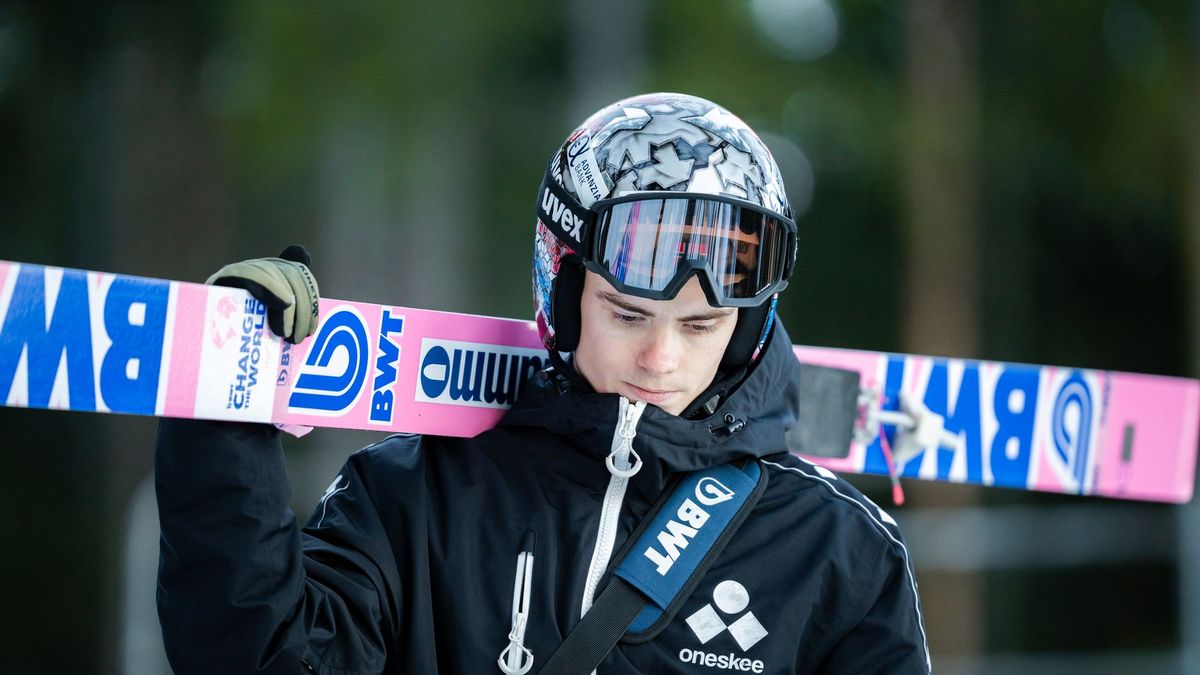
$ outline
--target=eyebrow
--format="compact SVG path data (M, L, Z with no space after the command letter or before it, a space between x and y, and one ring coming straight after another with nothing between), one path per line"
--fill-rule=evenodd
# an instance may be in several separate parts
M643 308L622 299L618 294L602 290L596 290L595 295L602 300L612 304L626 311L640 316L649 318L655 315ZM711 310L680 318L679 321L687 323L719 319L736 312L736 308L712 308Z

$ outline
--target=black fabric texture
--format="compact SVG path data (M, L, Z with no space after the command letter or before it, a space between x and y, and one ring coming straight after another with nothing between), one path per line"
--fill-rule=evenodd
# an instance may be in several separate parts
M540 671L540 675L586 675L594 670L612 649L623 634L625 629L638 615L645 603L645 597L624 579L615 578L600 594L587 613L576 625Z

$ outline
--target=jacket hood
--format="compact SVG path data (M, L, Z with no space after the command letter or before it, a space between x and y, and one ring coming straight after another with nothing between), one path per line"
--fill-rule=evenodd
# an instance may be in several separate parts
M687 420L648 404L638 424L633 446L645 464L643 471L651 467L664 476L673 472L692 471L733 460L770 455L787 450L786 433L795 424L799 402L799 365L792 350L790 339L781 322L777 321L762 354L739 385L734 387L710 416ZM610 451L618 417L619 395L579 391L551 371L542 371L526 385L519 400L499 424L503 427L539 427L570 441L579 450L602 460Z

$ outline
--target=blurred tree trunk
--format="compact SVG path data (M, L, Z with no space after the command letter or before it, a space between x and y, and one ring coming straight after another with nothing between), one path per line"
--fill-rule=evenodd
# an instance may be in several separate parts
M232 208L221 169L219 147L190 74L197 67L196 58L166 36L117 43L94 68L86 87L82 117L89 132L81 141L78 215L80 259L91 260L95 269L163 278L198 281L221 260L229 259L234 225ZM95 664L111 664L102 670L127 673L167 672L154 601L153 570L157 568L158 530L153 498L147 498L156 420L123 416L104 416L95 423L104 430L89 441L90 450L103 464L92 480L103 487L102 516L105 541L118 543L95 549L102 558L103 617L98 632L109 653L87 657Z
M910 123L906 156L908 211L906 241L905 313L903 334L906 347L926 353L964 357L978 356L980 316L980 274L979 227L975 211L977 191L976 151L979 121L979 87L976 78L973 2L931 0L908 4L909 55L907 76L910 89Z
M904 155L906 206L903 339L906 352L965 357L978 356L980 340L980 237L976 211L978 185L976 161L980 94L976 71L975 3L961 0L931 0L906 4L907 66L909 124ZM921 593L929 639L939 653L966 656L978 654L982 650L984 585L981 573L928 570L921 574ZM978 502L978 490L960 486L909 483L914 503L937 508L954 508Z
M79 216L83 242L98 269L163 278L198 281L233 255L235 219L217 138L191 74L198 68L198 54L183 50L168 35L116 44L96 68L87 92L86 126L92 130L81 149L83 193L98 203L83 203L89 210ZM104 459L103 477L96 480L107 489L104 507L107 541L119 543L103 549L110 562L105 568L106 615L118 618L101 622L103 643L112 651L104 660L116 673L168 673L155 604L154 578L158 557L158 521L150 480L156 420L121 416L103 416L104 433L95 440ZM171 24L186 33L187 24Z
M597 4L588 0L572 0L566 5L569 36L567 54L570 97L567 108L567 128L572 128L601 107L619 99L642 93L643 74L646 70L646 19L647 9L645 0L609 0L600 11Z
M333 125L319 179L319 221L314 263L322 282L349 299L449 310L461 309L468 303L465 296L479 286L470 254L482 233L476 198L480 187L473 156L475 120L464 117L464 113L476 114L469 100L457 100L423 110L408 128L397 130L393 120L342 120Z

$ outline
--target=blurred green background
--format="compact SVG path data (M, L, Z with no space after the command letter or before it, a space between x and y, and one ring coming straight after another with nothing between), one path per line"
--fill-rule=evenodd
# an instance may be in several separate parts
M228 261L274 254L291 242L308 244L324 296L530 318L529 264L535 194L547 156L589 112L619 97L651 90L683 91L714 99L747 120L773 147L801 220L798 272L781 302L781 312L796 342L1197 376L1200 364L1200 1L786 0L549 2L192 2L0 2L0 259L199 281ZM915 558L936 673L1200 673L1200 509L909 482L909 504L895 510ZM150 482L154 420L1 408L0 670L6 673L165 673L153 603L157 532ZM321 431L287 446L298 511L306 515L347 453L373 439L367 434ZM886 482L854 478L876 501L889 501Z

